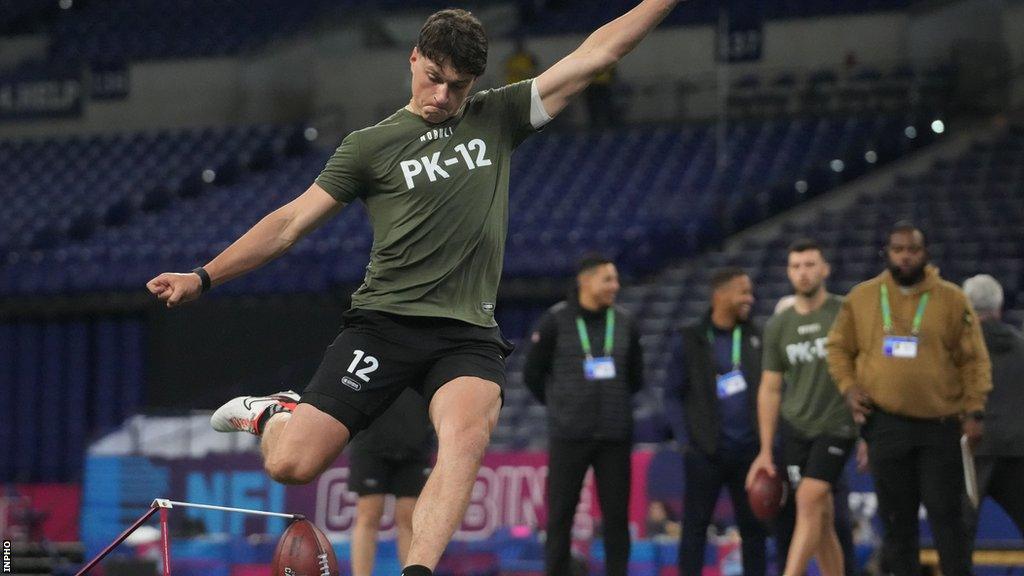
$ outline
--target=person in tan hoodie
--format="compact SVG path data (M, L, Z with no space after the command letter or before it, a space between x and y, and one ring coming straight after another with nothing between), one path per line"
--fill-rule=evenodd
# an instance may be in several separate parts
M969 302L959 287L942 279L937 268L931 265L923 233L910 223L900 222L891 231L885 251L888 267L882 274L855 287L845 301L829 334L827 346L829 370L849 405L869 447L869 460L884 528L883 562L889 571L899 576L920 574L918 512L921 502L926 506L942 572L948 576L968 576L971 572L970 544L962 508L965 488L959 439L962 433L973 443L980 441L985 403L991 384L991 367L979 323Z

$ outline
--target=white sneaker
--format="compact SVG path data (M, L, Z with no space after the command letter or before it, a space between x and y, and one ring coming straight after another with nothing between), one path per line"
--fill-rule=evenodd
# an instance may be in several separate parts
M216 410L211 417L211 426L218 432L247 432L259 436L262 431L262 426L267 418L278 412L292 412L301 398L298 394L291 390L268 396L240 396L229 401Z

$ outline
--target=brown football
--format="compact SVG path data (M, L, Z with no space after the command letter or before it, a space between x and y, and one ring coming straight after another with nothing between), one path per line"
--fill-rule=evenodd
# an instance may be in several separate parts
M751 509L754 515L763 522L768 522L774 519L784 506L788 495L788 484L782 481L779 475L773 477L761 469L756 476L748 492L748 498Z
M336 556L330 543L322 532L312 523L305 519L292 522L280 538L273 557L271 575L276 576L339 576L339 571Z

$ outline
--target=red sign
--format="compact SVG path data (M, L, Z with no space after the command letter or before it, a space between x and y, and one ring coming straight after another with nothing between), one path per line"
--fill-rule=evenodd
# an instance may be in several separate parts
M78 541L79 509L81 497L81 487L77 484L19 484L0 498L0 534L5 539L23 538L33 540L44 538L54 542L71 542Z

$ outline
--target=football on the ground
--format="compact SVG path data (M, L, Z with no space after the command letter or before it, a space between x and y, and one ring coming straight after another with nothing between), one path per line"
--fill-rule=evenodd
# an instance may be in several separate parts
M777 473L774 477L761 469L755 477L748 491L748 499L753 515L763 522L767 522L773 520L785 505L788 494L788 486Z
M280 538L274 554L271 575L276 576L338 576L339 572L337 560L333 549L326 537L314 524L305 519L292 522Z

